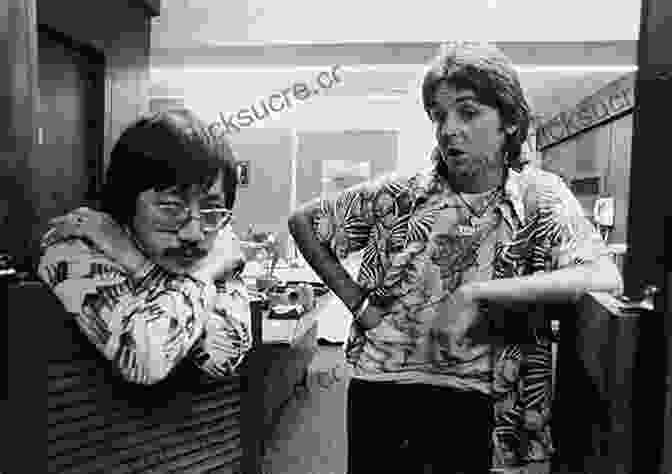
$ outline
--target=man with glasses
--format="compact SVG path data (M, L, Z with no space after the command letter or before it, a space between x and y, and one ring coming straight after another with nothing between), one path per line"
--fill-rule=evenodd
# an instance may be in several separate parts
M129 382L149 385L164 379L179 362L187 358L213 376L226 376L237 369L251 345L249 304L240 276L244 261L239 242L230 225L237 184L236 162L231 148L223 137L216 137L192 112L181 110L158 113L138 120L124 131L112 151L99 210L83 207L52 220L50 228L42 240L42 253L38 269L40 277L60 299L89 339Z

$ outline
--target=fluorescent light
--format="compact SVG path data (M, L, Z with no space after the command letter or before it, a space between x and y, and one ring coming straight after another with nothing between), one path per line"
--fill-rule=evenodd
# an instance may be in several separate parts
M327 64L321 65L258 65L228 65L224 64L218 65L196 66L185 65L165 66L152 66L150 69L151 73L171 72L178 71L211 73L215 72L247 73L276 72L293 72L302 71L313 72L330 71L332 67L338 66L338 71L351 72L406 72L413 73L422 72L426 65L422 64L370 64L348 65Z
M637 65L521 65L515 65L517 71L521 73L548 72L624 72L622 73L631 72L637 70Z
M166 66L151 66L151 73L176 72L174 71L201 73L265 73L292 72L308 71L306 72L318 72L331 70L332 67L338 66L339 71L356 73L361 72L386 72L409 73L422 73L427 66L426 64L370 64L348 65L333 65L329 64L309 66L301 65L262 65L258 66L252 65L234 65L228 66L224 64L208 66L190 66L186 65ZM546 72L631 72L637 70L637 65L548 65L520 64L515 66L520 73Z
M399 95L377 94L370 94L365 96L364 96L368 101L373 102L399 102L404 98Z

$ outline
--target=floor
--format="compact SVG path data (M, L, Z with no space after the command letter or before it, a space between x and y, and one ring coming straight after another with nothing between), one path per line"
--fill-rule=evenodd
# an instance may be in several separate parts
M297 393L297 397L291 400L286 407L270 445L265 462L265 474L344 474L346 452L344 412L347 381L343 367L343 358L341 346L336 345L322 345L309 369L306 388L300 388ZM523 471L513 470L500 474L549 474L546 464L538 464Z

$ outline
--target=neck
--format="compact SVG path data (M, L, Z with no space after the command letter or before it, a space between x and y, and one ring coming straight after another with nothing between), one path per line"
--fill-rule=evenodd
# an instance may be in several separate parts
M454 191L460 193L482 193L494 189L503 185L507 174L505 166L498 166L486 170L476 175L459 175L450 172L444 167L439 167L439 173L447 180Z

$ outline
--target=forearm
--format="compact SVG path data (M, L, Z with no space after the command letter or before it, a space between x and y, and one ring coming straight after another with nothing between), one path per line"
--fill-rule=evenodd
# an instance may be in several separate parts
M213 298L207 285L189 278L172 275L159 268L154 268L145 278L139 287L134 287L130 293L123 294L124 286L120 286L118 293L113 287L100 289L96 298L84 303L78 316L78 321L83 330L94 325L106 328L107 336L93 340L108 359L114 363L125 379L135 383L152 384L164 379L184 357L203 332L203 328L212 309Z
M78 325L95 346L117 367L125 378L136 383L153 383L165 377L186 353L202 332L203 325L214 303L214 287L189 277L172 274L156 266L140 280L134 280L125 273L119 264L94 251L80 242L75 241L48 248L40 263L39 275L64 304L66 310L73 314Z
M249 326L243 322L249 320L249 307L243 309L243 301L235 302L230 298L226 298L230 300L212 313L205 326L205 334L193 351L193 362L207 373L215 377L222 377L235 373L241 364L252 345L252 341ZM240 314L244 312L248 314Z
M361 287L355 282L330 249L319 241L314 233L309 213L304 210L298 212L291 216L288 222L290 232L299 250L307 262L328 287L335 293L352 312L361 304L365 294Z
M622 286L621 277L615 265L608 259L601 259L600 261L572 266L548 272L526 276L469 283L467 290L474 299L501 304L530 303L535 302L568 302L575 301L584 293L590 291L610 291L619 290Z

